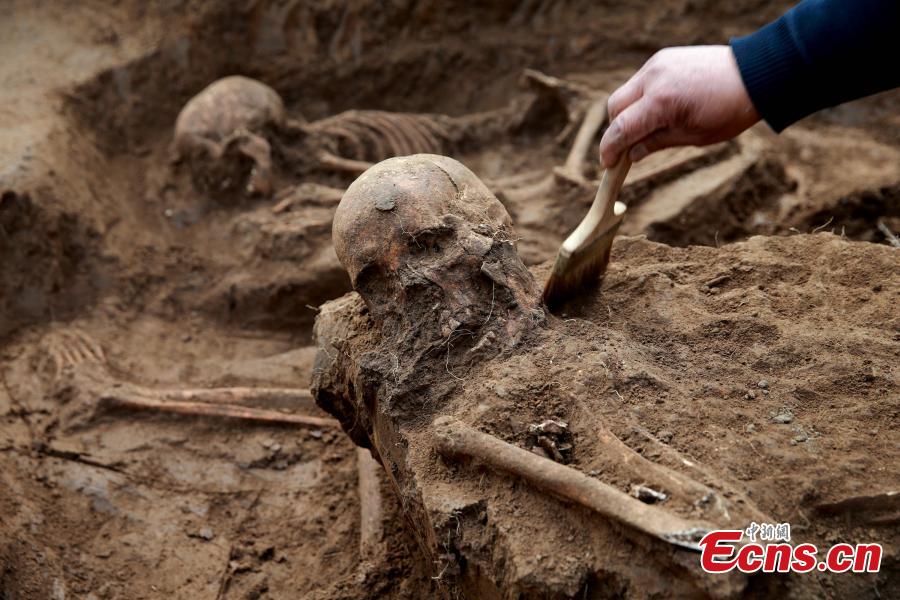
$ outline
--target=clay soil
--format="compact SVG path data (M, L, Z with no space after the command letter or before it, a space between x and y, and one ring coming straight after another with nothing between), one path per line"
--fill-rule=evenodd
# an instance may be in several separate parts
M462 2L317 1L313 2L33 2L9 0L0 10L0 202L0 598L418 598L451 593L419 549L386 479L380 483L384 512L376 552L361 549L357 449L340 428L280 426L99 409L98 397L118 389L196 389L238 386L307 390L314 367L312 327L319 305L350 291L350 281L333 254L330 232L335 203L302 197L288 210L273 213L273 197L221 197L197 190L172 153L174 119L186 101L219 77L238 73L264 81L283 97L289 117L316 120L351 108L460 115L501 107L523 93L519 75L529 67L601 90L612 90L658 48L676 44L717 43L772 20L791 2L748 0L724 3L709 0L494 2L487 9ZM776 137L762 125L727 147L689 157L667 152L634 169L624 234L642 236L617 244L608 297L567 323L579 340L579 318L606 328L586 351L598 358L609 338L623 345L611 354L658 360L658 372L615 373L632 417L659 439L666 436L734 480L752 479L770 467L757 450L816 473L758 488L763 504L802 523L820 540L837 542L836 532L883 540L886 529L850 518L839 501L877 479L879 493L897 490L899 262L884 231L900 232L900 96L895 91L824 112ZM583 213L590 196L502 188L524 173L548 173L566 157L558 115L455 155L496 191L517 224L520 254L529 266L545 262ZM485 389L529 397L527 413L517 416L505 404L492 415L497 431L554 414L563 395L515 381L551 381L556 366L540 363L495 365L479 375ZM276 152L275 194L307 182L342 189L353 177L309 172L282 148ZM853 263L838 298L820 297L813 268L822 258ZM688 390L705 409L665 413L655 403ZM327 418L311 401L294 400L261 408ZM845 371L815 359L819 344L853 357ZM767 287L799 286L789 306L762 300ZM825 508L821 521L783 505L794 497ZM872 597L890 597L887 575L854 590ZM734 356L734 368L706 373L703 356ZM742 303L740 321L721 316L725 302ZM666 296L660 289L690 279L690 291ZM580 352L562 339L550 340L570 359ZM854 327L852 340L831 329L831 320ZM668 321L644 301L665 298ZM834 468L815 457L854 454ZM878 521L897 532L896 506ZM789 412L797 420L776 429L770 419ZM768 341L777 354L754 355L753 346ZM767 395L753 385L785 376ZM766 265L752 276L727 265ZM691 353L668 356L687 339ZM703 419L715 421L713 434L704 434Z

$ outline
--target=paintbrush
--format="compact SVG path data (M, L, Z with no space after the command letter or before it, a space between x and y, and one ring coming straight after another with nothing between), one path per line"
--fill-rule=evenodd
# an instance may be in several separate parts
M595 198L586 216L575 230L564 242L559 251L550 276L545 286L543 296L545 303L552 308L592 287L604 273L608 264L612 242L626 210L625 204L616 201L620 190L632 163L625 152L617 164L605 171Z

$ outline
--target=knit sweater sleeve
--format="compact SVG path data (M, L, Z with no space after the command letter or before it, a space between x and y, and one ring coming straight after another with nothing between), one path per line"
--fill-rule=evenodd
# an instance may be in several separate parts
M732 38L731 44L742 78L756 109L771 127L779 132L791 124L818 110L878 92L900 86L900 0L804 0L777 20L744 37Z

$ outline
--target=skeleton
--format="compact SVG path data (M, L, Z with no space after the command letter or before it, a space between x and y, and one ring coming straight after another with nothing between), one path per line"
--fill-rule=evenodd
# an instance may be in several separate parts
M273 190L273 147L298 174L306 174L322 170L358 175L377 162L393 157L421 153L448 154L463 148L481 146L539 119L545 111L562 109L567 118L567 125L559 137L560 142L567 139L594 102L605 104L605 95L534 71L526 71L523 79L532 91L501 108L457 117L435 114L398 113L376 110L350 110L315 121L287 117L282 99L274 90L260 82L241 76L226 77L211 84L187 103L176 120L174 142L177 158L188 163L195 182L201 188L217 192L241 189L248 194L270 195Z
M220 418L258 425L327 428L338 427L337 420L303 414L290 414L262 407L275 405L308 406L312 403L310 392L304 389L239 387L194 389L153 389L116 380L109 371L102 345L81 329L73 327L53 332L45 337L44 342L58 389L68 386L77 388L76 395L82 400L67 407L64 419L66 427L86 427L102 416L132 412L146 412L202 418ZM367 450L357 447L356 460L360 509L360 533L359 550L364 566L377 558L383 535L383 511L380 487L380 467Z
M359 445L371 448L386 470L401 498L410 498L432 467L417 470L433 447L423 444L422 423L429 423L437 451L453 463L466 456L527 481L536 489L573 500L629 531L643 533L676 546L696 548L696 533L734 519L734 508L706 486L677 471L645 459L604 428L598 429L598 453L610 468L661 489L703 512L704 519L686 519L663 506L651 507L578 472L440 416L473 367L537 334L547 325L534 281L517 256L509 216L491 192L467 169L452 159L429 154L390 159L373 167L350 186L336 211L333 228L335 249L359 296L350 295L323 306L315 326L320 348L313 384L317 402L340 420L343 427ZM409 518L441 530L442 506L453 503L448 499L426 510L418 499L408 502ZM750 507L736 512L758 516ZM448 554L437 549L435 561ZM426 529L424 544L431 547ZM466 479L459 472L454 482Z
M77 397L76 401L67 404L63 420L66 428L79 428L88 426L103 415L115 412L132 411L238 420L250 423L277 424L311 427L335 427L338 423L332 419L300 414L290 414L263 407L275 405L311 406L310 394L307 390L290 388L262 388L240 387L193 389L155 389L118 380L111 374L102 346L82 330L73 327L50 333L43 340L52 366L54 386L58 389L73 389Z

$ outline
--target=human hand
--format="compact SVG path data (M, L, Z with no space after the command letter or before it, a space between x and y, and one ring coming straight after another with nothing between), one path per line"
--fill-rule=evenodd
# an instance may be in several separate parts
M686 145L706 145L731 139L760 120L743 83L737 63L729 46L695 46L663 49L650 58L632 78L610 96L608 106L611 123L600 143L601 158L606 168L616 164L621 154L628 149L631 160L636 163L650 153L668 147Z

